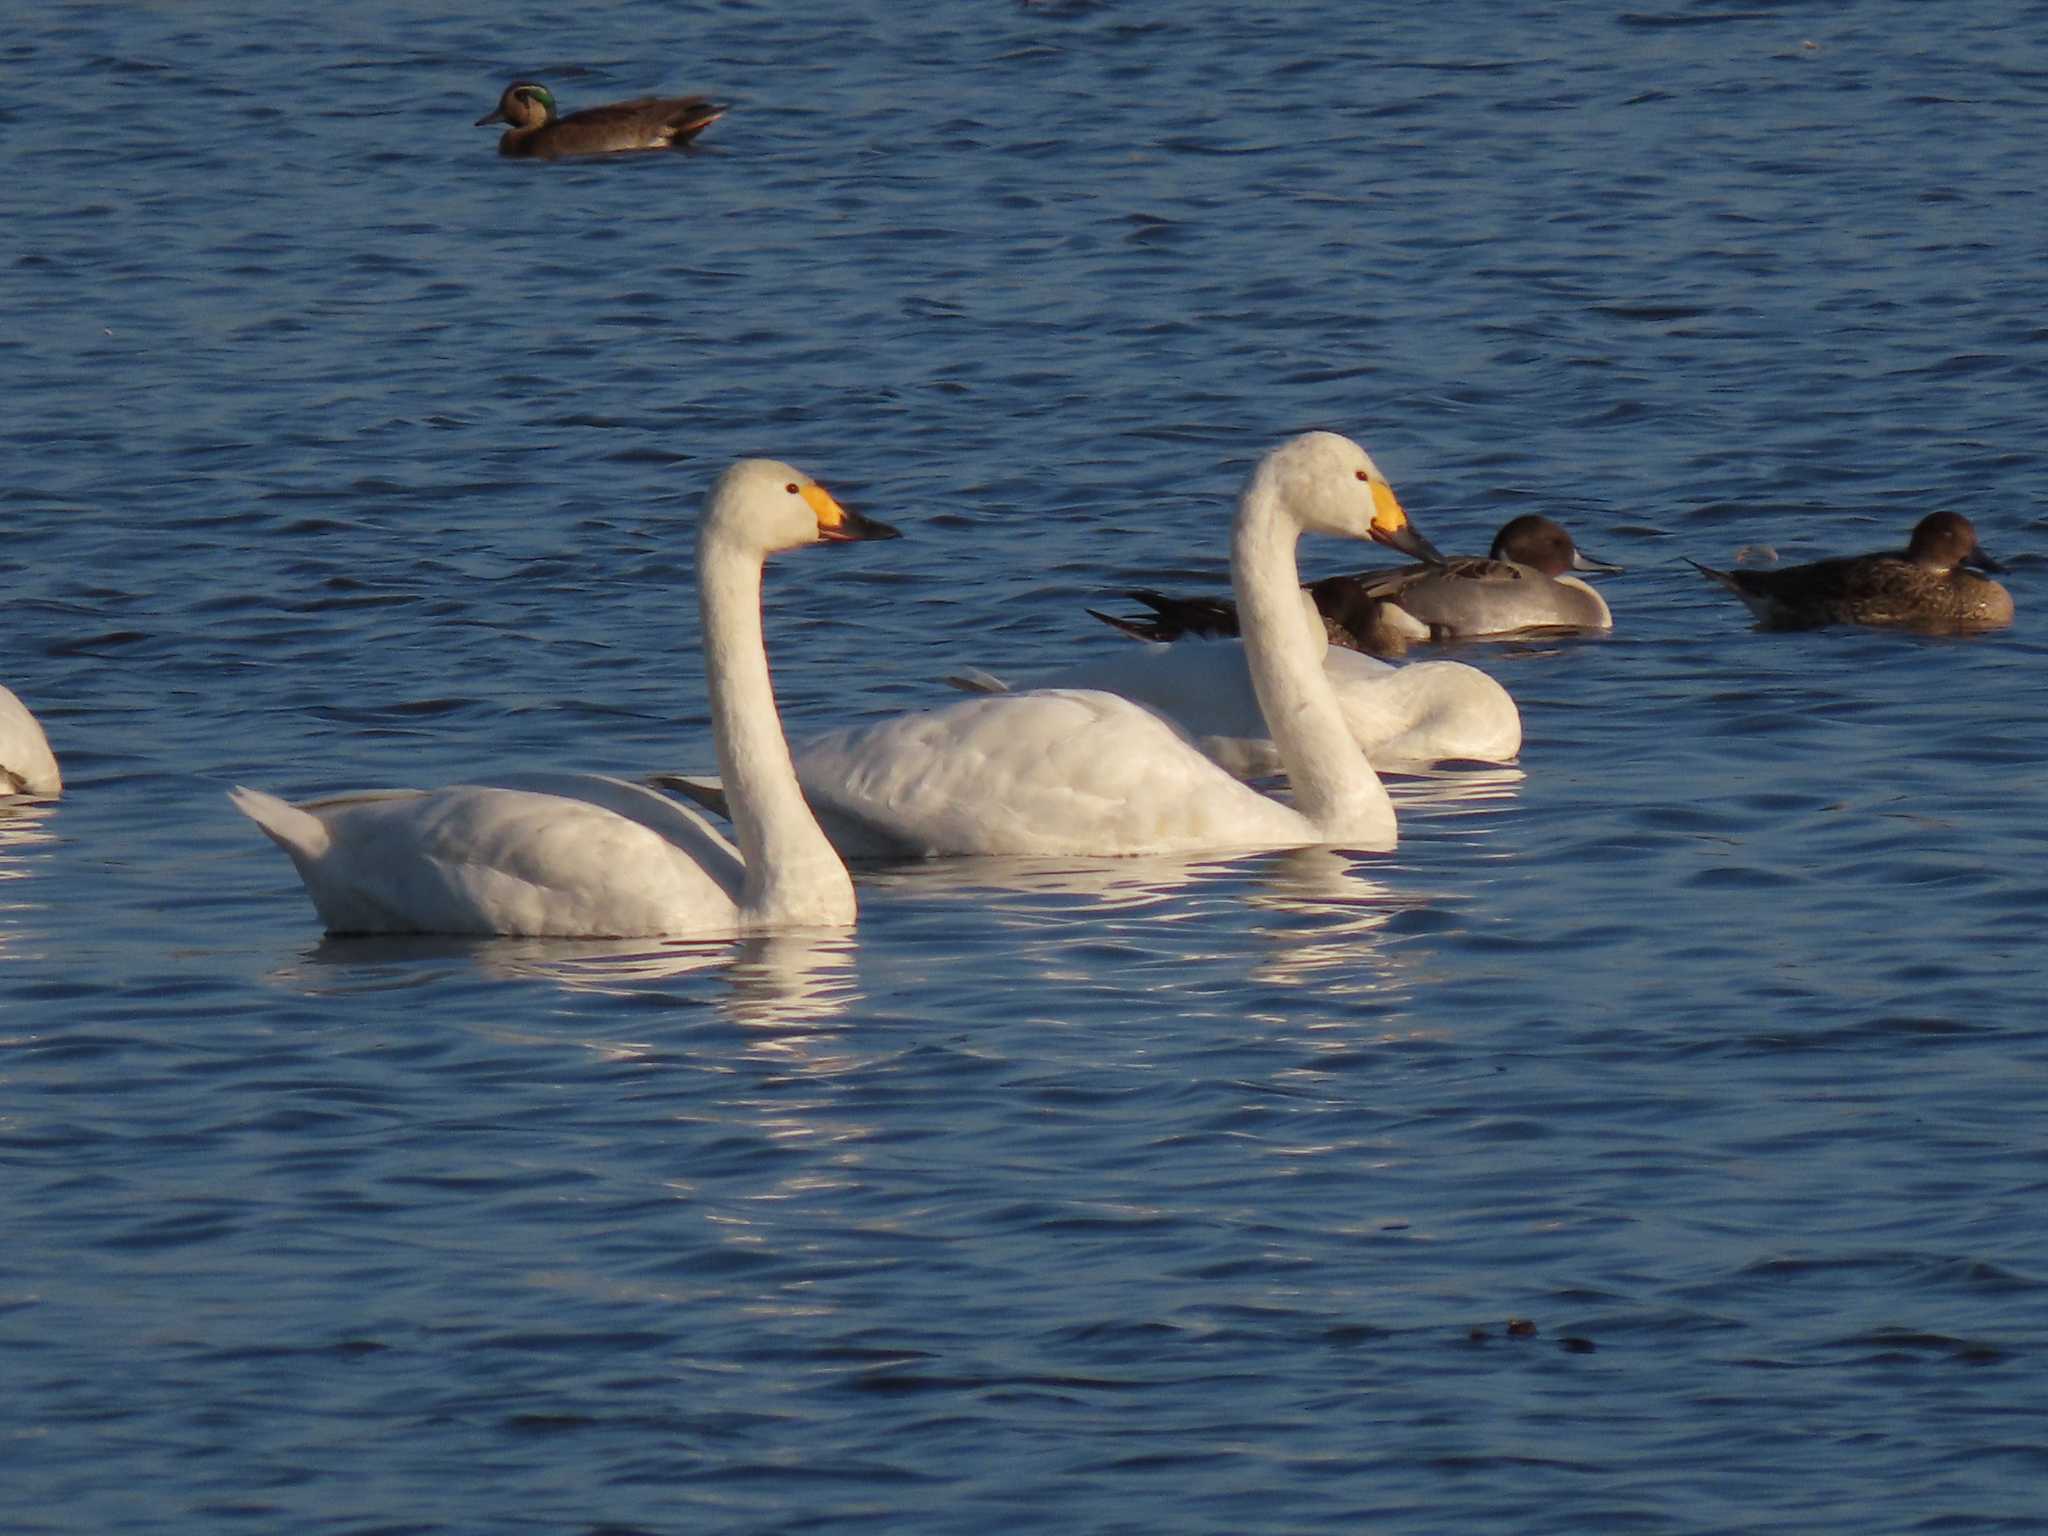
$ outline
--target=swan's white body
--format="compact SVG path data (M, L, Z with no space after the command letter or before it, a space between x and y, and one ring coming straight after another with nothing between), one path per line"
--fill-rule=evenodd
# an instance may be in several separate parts
M869 859L947 855L1126 855L1302 844L1321 840L1298 812L1236 781L1203 755L1171 723L1127 699L1094 690L1046 690L966 699L944 707L830 733L799 746L796 767L806 795L833 844L849 857Z
M1231 541L1233 581L1243 619L1248 675L1292 790L1291 806L1259 793L1216 766L1161 715L1112 692L1070 689L995 694L832 734L799 748L796 767L806 795L835 844L852 855L1134 855L1330 843L1390 850L1397 840L1393 803L1354 741L1302 610L1294 546L1303 531L1414 541L1398 502L1365 451L1342 437L1316 432L1285 443L1261 461L1240 498Z
M1376 767L1458 761L1507 762L1519 754L1523 730L1518 708L1507 690L1487 673L1461 662L1427 661L1398 665L1325 643L1321 662L1354 740ZM1185 639L1169 644L1143 643L1064 669L1043 679L1041 686L1100 689L1143 703L1179 723L1205 753L1233 774L1250 777L1279 772L1281 759L1260 711L1243 643L1236 639Z
M508 775L487 783L434 789L363 791L295 805L255 790L236 787L230 799L292 856L327 930L337 933L440 933L575 937L626 937L740 930L745 861L727 837L694 812L641 787L599 775Z
M732 802L737 848L697 813L636 785L590 774L522 774L442 789L367 791L296 806L257 791L236 788L233 802L290 855L327 929L340 933L423 933L581 937L706 936L853 923L856 903L847 871L804 804L777 715L761 629L760 587L767 554L822 540L887 536L891 531L846 512L802 473L771 460L736 464L714 485L696 544L714 743Z
M0 685L0 794L20 793L39 796L58 796L62 788L59 768L39 722L12 691Z

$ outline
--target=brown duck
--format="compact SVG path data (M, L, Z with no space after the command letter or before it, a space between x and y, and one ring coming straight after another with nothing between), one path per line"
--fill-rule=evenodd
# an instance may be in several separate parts
M2003 586L1964 567L1997 573L2002 567L1983 553L1970 520L1955 512L1936 512L1919 521L1904 552L1880 552L1773 569L1722 571L1688 561L1705 575L1738 595L1766 629L1804 629L1841 623L1951 631L1995 629L2012 623L2014 600Z
M509 126L498 142L502 156L553 159L564 157L669 149L683 146L725 113L725 106L702 96L675 98L645 98L587 108L559 117L553 93L542 84L516 81L505 89L495 110L478 119L476 126L502 122Z

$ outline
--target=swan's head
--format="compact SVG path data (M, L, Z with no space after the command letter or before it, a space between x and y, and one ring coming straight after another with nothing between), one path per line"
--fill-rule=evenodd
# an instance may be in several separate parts
M752 459L737 462L721 475L711 490L702 532L705 539L728 540L766 554L816 543L900 537L897 529L844 508L810 476L788 464L773 460Z
M1292 439L1271 452L1256 471L1253 483L1265 483L1278 498L1281 506L1303 531L1368 539L1434 564L1444 562L1438 551L1416 531L1384 475L1364 449L1344 436L1326 432L1312 432Z

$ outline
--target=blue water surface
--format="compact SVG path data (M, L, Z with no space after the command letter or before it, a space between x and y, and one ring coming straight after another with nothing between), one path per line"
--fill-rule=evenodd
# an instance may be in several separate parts
M2040 7L1684 3L1650 11L1534 4L609 3L542 8L73 3L22 10L0 37L5 670L64 760L64 798L0 808L0 1520L9 1532L1812 1532L2048 1531L2048 1060L2041 560L2048 409L2048 17ZM294 795L544 766L640 774L711 767L689 539L709 479L740 454L788 457L907 537L778 561L765 600L778 695L796 732L939 700L962 665L1024 677L1129 644L1084 615L1130 585L1220 590L1231 496L1261 451L1310 425L1357 436L1438 546L1476 552L1516 512L1546 510L1611 561L1612 638L1462 647L1516 694L1528 739L1514 768L1402 778L1400 849L1158 861L970 861L863 873L856 933L719 944L324 940L289 865L224 798L235 781ZM1970 514L2019 604L2011 631L1965 640L1847 631L1768 636L1681 561L1885 548L1938 506ZM733 102L693 153L553 166L500 161L474 118L528 76L575 105L692 90ZM1312 572L1361 564L1357 551L1310 542Z

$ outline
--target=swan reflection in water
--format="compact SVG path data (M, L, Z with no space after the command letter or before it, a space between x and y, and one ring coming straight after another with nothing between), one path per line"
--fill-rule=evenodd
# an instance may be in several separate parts
M457 966L494 980L538 980L583 993L646 998L686 983L674 998L679 1003L710 1003L732 1023L751 1026L797 1026L827 1022L845 1013L860 995L856 970L857 941L853 932L796 930L732 940L456 938L425 936L324 938L296 963L273 973L273 981L314 993L348 993L415 988L433 982ZM694 984L712 978L723 985L708 997Z
M1474 763L1455 766L1441 765L1425 769L1399 770L1388 774L1390 794L1399 812L1422 812L1431 819L1446 815L1480 814L1500 808L1503 802L1513 800L1526 776L1521 768L1510 765Z
M19 879L33 873L33 861L20 857L29 851L55 843L58 836L46 826L59 809L58 801L19 795L0 795L0 879Z
M986 984L991 974L981 958L992 943L1011 957L1000 980L1144 987L1148 978L1123 964L1105 968L1103 946L1131 946L1142 970L1251 962L1253 974L1274 981L1339 964L1359 968L1371 936L1395 913L1419 902L1397 897L1340 849L1306 848L1227 858L1175 856L1117 859L988 858L928 861L861 872L875 958L891 971L907 963L953 986ZM846 1017L864 997L857 966L860 936L843 930L798 931L733 941L488 939L399 936L326 938L271 976L275 983L312 994L353 995L430 987L462 971L489 980L546 982L579 993L710 1008L732 1025L803 1034ZM632 1056L643 1049L620 1040L605 1049ZM1246 956L1248 931L1258 947ZM1260 914L1249 929L1243 913ZM1058 1006L1049 995L1034 1006Z
M18 796L0 796L0 882L18 882L31 880L59 838L47 825L59 807L54 801ZM20 935L30 914L43 910L42 903L29 899L33 887L0 884L0 950Z
M1297 981L1333 965L1346 966L1366 989L1376 989L1384 967L1375 936L1393 915L1423 901L1398 894L1371 874L1371 861L1337 847L1315 846L1253 854L1152 856L1114 859L987 858L920 862L862 870L860 884L898 915L889 927L910 937L919 955L942 948L962 909L977 913L978 947L996 943L1006 955L1004 985L1023 980L1112 991L1168 992L1214 986L1217 967L1275 982ZM1030 999L1028 1007L1060 1009L1050 994ZM868 908L875 915L886 906L877 899Z
M326 938L274 979L313 993L358 993L429 986L457 969L491 980L539 980L579 993L710 1008L726 1022L762 1031L746 1049L817 1056L816 1027L859 1021L861 932L868 936L868 964L889 991L915 988L910 969L939 983L956 1004L972 991L999 991L1004 1006L1014 1005L1016 982L1155 993L1212 988L1220 972L1278 986L1316 985L1334 998L1370 994L1384 1004L1410 990L1410 964L1384 944L1382 930L1397 915L1433 905L1430 894L1393 888L1375 872L1384 860L1322 845L1255 853L1087 858L982 857L927 860L859 868L864 930L800 930L735 940L603 940L401 937ZM1461 833L1475 829L1471 819L1513 798L1523 775L1516 767L1489 766L1404 774L1391 785L1396 802L1421 826L1455 817ZM1050 992L1024 1005L1059 1012L1067 1007ZM634 1056L646 1048L616 1041L598 1048ZM998 971L985 962L991 946L1006 957ZM950 1011L927 994L937 1018Z

